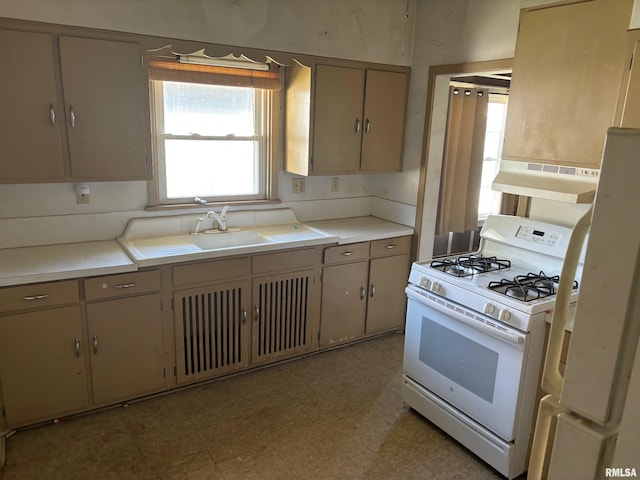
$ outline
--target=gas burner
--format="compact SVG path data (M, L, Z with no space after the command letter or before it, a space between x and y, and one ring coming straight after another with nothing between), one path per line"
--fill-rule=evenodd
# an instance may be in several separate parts
M494 256L490 257L474 254L464 255L451 259L435 260L430 263L431 267L457 277L467 277L482 273L509 268L511 264L509 260L498 259Z
M499 281L493 281L489 283L488 288L497 292L524 302L527 302L557 294L557 285L559 281L559 276L548 276L541 271L537 274L533 273L528 273L525 275L519 275L511 279L503 279ZM574 290L578 288L578 282L574 280L573 287Z

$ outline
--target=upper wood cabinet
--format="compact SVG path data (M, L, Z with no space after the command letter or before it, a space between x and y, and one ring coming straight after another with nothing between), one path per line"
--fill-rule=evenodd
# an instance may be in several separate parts
M377 172L392 172L401 170L403 149L408 82L408 73L404 71L392 71L354 66L318 65L312 68L296 64L287 69L285 131L285 170L299 175L326 175Z
M133 180L150 178L148 88L146 84L139 45L135 42L65 36L53 33L0 29L0 40L10 54L0 65L0 88L3 93L3 112L0 116L0 128L3 133L3 152L0 171L0 183Z
M0 130L2 134L2 156L0 160L0 179L4 182L17 182L37 179L54 181L64 178L67 172L63 147L64 125L64 115L61 93L58 89L53 37L49 34L6 30L0 30L0 45L5 45L9 53L0 64L0 91L2 91L2 114L0 114Z
M616 114L615 126L640 129L640 30L633 30L628 32L629 41L626 58L628 62L624 72L620 88L620 92Z
M626 37L633 0L590 0L584 2L522 10L516 46L503 152L503 158L549 164L599 168L607 129L613 125L619 84L627 58L625 53Z
M148 121L149 109L145 100L144 75L139 44L132 43L72 37L60 37L59 41L65 102L72 178L88 180L129 180L150 178L150 166L147 146L148 142Z

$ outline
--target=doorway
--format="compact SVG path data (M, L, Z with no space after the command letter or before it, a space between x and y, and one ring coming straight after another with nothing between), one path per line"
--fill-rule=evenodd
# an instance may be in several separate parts
M430 67L427 94L427 107L425 119L425 131L423 144L416 217L416 231L418 235L415 256L416 260L426 260L433 257L436 239L437 222L441 190L440 187L443 169L443 161L446 145L447 122L450 90L452 81L469 82L473 79L486 79L498 76L506 77L511 70L512 58L490 61ZM456 238L456 245L462 245L473 246L473 241L462 232L464 238ZM454 241L452 235L447 241L447 249Z

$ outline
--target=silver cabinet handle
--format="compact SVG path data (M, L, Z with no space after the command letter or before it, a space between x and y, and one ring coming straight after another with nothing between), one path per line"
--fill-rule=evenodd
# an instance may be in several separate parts
M365 290L364 286L361 286L360 293L360 299L363 300L365 296Z
M76 357L80 358L80 343L78 338L75 338L74 347Z
M136 285L135 283L126 283L124 284L114 285L113 288L116 289L125 289L133 287L137 286Z
M360 130L360 119L358 118L356 118L354 126L355 134L359 134Z
M353 252L351 251L346 251L341 253L342 256L348 256L346 257L353 255Z
M396 247L398 245L393 244L389 244L384 247L386 249L392 249Z
M365 121L365 126L364 133L367 134L369 133L370 129L371 122L370 122L368 118Z
M39 300L48 298L49 295L47 294L37 294L39 295L26 296L22 298L27 301Z
M56 115L55 110L53 104L50 104L50 121L52 126L54 126L56 123Z
M258 305L256 305L255 308L255 320L258 321L260 316L260 309Z
M71 124L72 128L75 128L76 124L76 116L72 104L70 107L70 114Z
M243 308L242 311L242 323L245 324L247 319L247 312L245 308Z
M93 348L94 354L97 354L98 352L98 340L96 335L94 335L93 338Z
M372 283L370 287L370 297L373 298L374 294L375 296L376 290L375 285Z

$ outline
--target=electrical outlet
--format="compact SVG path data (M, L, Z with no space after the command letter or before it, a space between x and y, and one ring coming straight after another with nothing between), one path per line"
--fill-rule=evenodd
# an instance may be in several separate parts
M88 194L76 194L76 203L79 204L86 204L90 203L90 195Z
M292 193L303 193L305 190L305 179L303 178L295 178L293 179L292 180Z
M576 171L576 175L580 176L584 176L595 177L599 176L599 170L597 169L582 168L578 168Z
M331 184L331 192L338 192L339 190L339 177L332 177Z

